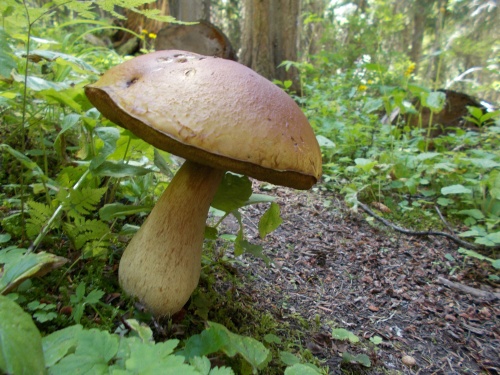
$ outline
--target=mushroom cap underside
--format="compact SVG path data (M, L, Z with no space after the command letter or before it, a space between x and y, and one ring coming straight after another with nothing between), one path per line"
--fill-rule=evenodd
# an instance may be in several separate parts
M190 160L219 169L228 170L273 183L300 189L309 189L321 176L321 152L313 131L304 114L294 101L281 89L252 70L236 62L183 51L171 50L154 52L131 59L107 71L96 83L86 86L85 91L89 99L103 115L158 148Z

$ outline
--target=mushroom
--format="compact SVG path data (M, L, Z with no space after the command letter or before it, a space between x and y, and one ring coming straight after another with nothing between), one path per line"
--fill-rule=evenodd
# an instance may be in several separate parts
M136 57L110 69L96 83L85 86L85 93L94 106L106 117L156 147L186 159L140 229L131 240L120 261L119 276L120 285L129 294L138 298L156 316L170 315L182 309L199 282L205 223L211 202L226 171L231 171L275 184L306 190L320 179L322 165L320 149L312 129L303 113L293 100L277 86L245 66L233 61L176 50L154 52Z

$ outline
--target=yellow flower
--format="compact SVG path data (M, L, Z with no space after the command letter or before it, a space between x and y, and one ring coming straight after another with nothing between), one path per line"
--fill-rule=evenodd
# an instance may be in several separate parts
M411 63L406 70L404 74L406 77L410 76L415 69L416 65L415 63Z
M372 84L375 82L373 80L369 80L368 79L367 84Z
M148 36L150 39L156 39L157 35L154 33L149 33Z
M148 31L146 29L142 29L141 32L143 34L148 34Z
M366 85L362 84L363 85L359 85L358 88L359 91L366 91L368 87Z

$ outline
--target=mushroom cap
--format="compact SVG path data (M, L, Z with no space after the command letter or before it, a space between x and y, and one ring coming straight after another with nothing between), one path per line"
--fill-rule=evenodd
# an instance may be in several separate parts
M320 148L312 129L301 109L283 90L245 66L233 61L176 50L166 50L138 56L110 69L96 83L85 86L85 93L94 106L106 117L156 147L187 159L222 170L228 170L273 183L300 189L309 189L321 176L322 161Z

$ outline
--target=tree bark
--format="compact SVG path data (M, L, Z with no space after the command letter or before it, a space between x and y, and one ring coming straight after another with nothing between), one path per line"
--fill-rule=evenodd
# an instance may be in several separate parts
M160 29L164 26L163 22L152 20L130 10L125 11L126 20L122 26L127 29L135 32L139 34L145 29L149 33L157 34ZM135 52L139 49L139 40L136 39L133 34L127 32L119 31L113 37L113 45L118 52L124 54L131 54ZM157 0L153 3L145 4L139 7L141 9L161 9L161 15L170 15L168 0Z
M179 20L189 22L195 22L201 20L210 21L210 0L168 0L172 16Z
M244 20L242 42L242 52L239 60L244 64L270 80L275 79L282 81L289 80L293 82L291 89L300 94L301 89L297 70L293 67L287 71L284 67L277 68L284 60L297 61L298 21L300 6L300 0L246 0L244 4Z

